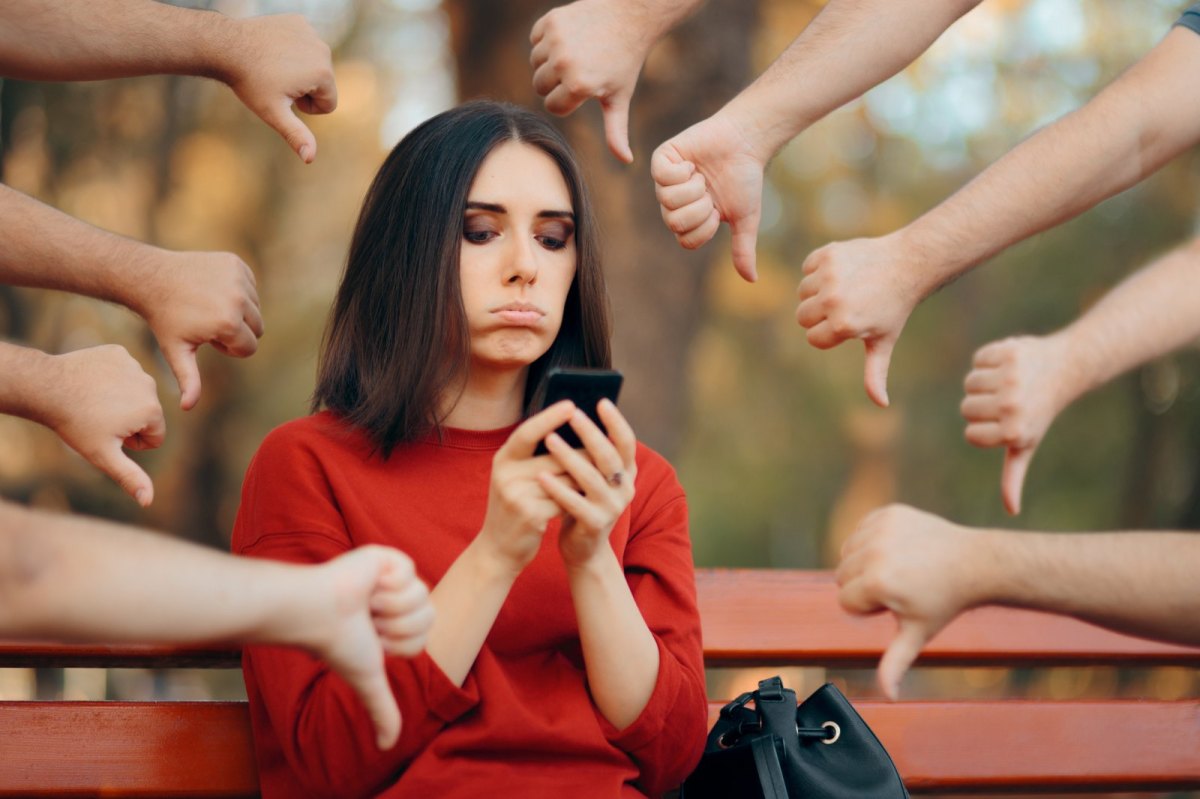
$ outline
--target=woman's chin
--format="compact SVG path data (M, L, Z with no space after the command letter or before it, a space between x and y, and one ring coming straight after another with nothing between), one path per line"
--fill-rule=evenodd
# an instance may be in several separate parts
M540 336L530 335L530 331L505 330L501 335L491 337L491 341L482 342L482 346L477 345L472 348L472 359L480 366L493 369L522 369L533 363L548 350L552 342L542 341Z
M510 350L498 352L478 352L473 354L474 369L480 368L497 371L514 371L527 368L545 353L545 349L529 347L518 350Z

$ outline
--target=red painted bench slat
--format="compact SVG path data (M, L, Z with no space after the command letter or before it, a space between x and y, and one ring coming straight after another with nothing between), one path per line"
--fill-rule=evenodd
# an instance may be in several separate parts
M247 705L240 702L0 702L0 795L33 797L94 795L136 797L256 797L259 791Z

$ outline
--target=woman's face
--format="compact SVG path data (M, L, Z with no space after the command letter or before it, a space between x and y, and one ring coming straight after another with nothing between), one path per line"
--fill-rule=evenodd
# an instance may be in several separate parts
M576 251L574 214L569 189L556 163L542 149L510 140L496 147L484 160L469 191L463 226L460 265L462 298L470 334L472 367L519 369L528 366L549 349L560 329L565 301L576 271Z

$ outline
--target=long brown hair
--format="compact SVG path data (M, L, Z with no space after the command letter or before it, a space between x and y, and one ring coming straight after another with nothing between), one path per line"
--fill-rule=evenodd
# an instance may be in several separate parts
M459 263L463 223L469 189L482 162L501 142L518 141L541 149L557 163L570 192L575 218L577 269L566 301L561 328L550 348L529 369L524 399L527 413L535 387L551 366L609 367L611 358L609 312L594 218L579 166L566 140L544 118L514 105L476 100L428 119L402 139L387 157L367 193L355 229L346 267L324 337L312 409L328 408L367 433L385 459L400 444L421 438L439 426L438 405L446 392L462 386L469 364L469 335L461 297Z

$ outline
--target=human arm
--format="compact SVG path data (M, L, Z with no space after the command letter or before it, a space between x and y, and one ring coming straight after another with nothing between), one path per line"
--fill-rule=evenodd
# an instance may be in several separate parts
M316 158L316 138L292 111L293 103L307 114L330 113L337 105L330 50L301 15L282 15L235 20L218 13L184 8L150 0L8 0L0 5L0 75L25 80L92 80L156 74L176 74L212 77L228 84L247 107L280 133L306 163Z
M699 7L703 0L578 0L549 11L535 22L530 35L531 48L530 63L534 70L533 87L545 100L546 110L559 115L570 114L590 98L596 98L602 109L608 145L614 156L629 164L633 157L628 138L628 118L630 104L642 66L650 50L659 39Z
M980 0L936 0L915 5L884 0L831 0L765 72L717 113L676 135L658 147L651 168L665 222L685 248L697 248L712 238L721 220L731 225L734 267L747 281L756 279L756 240L761 211L763 170L782 146L824 116L900 71L927 49L946 28L976 5ZM692 176L685 167L692 166L705 180L685 188Z
M146 472L125 454L122 447L134 450L158 448L165 437L165 421L154 381L123 347L108 344L56 356L0 341L0 413L22 417L49 427L69 446L119 484L121 488L145 508L153 501L154 486Z
M187 411L200 399L201 383L195 353L206 342L227 355L246 358L255 352L264 327L253 273L239 257L230 253L168 251L111 233L75 219L6 186L0 185L0 256L0 282L12 285L68 291L124 305L145 318L181 388L181 407Z
M906 227L882 237L834 243L813 252L805 262L797 318L814 346L828 348L850 339L862 339L867 348L866 383L868 394L880 405L887 404L886 379L890 355L909 315L918 303L943 284L1013 244L1071 218L1147 177L1176 155L1200 139L1200 120L1181 103L1200 64L1200 38L1190 30L1175 28L1153 50L1087 104L1027 139L948 199Z
M901 678L927 641L963 611L989 603L1069 615L1119 632L1191 645L1200 645L1200 594L1195 589L1195 574L1200 561L1200 534L1181 532L1048 533L968 528L904 505L893 505L868 514L845 545L837 572L841 604L850 612L864 614L890 610L898 619L898 632L879 663L879 685L889 697L896 698Z
M1006 451L1001 481L1003 502L1010 513L1019 514L1023 482L1034 453L1055 417L1077 398L1133 368L1200 338L1200 240L1194 240L1131 275L1068 327L1047 336L1022 336L991 343L978 350L964 384L966 395L960 408L967 422L965 434L968 442L981 447L1003 446Z
M6 638L179 643L214 641L270 642L300 647L324 659L349 681L375 724L380 746L390 746L400 732L400 716L383 671L384 652L413 656L420 651L431 616L426 588L415 576L411 561L400 552L382 547L363 548L320 567L299 567L233 557L168 537L96 520L30 511L0 501L0 634ZM393 610L372 614L372 602L385 603Z
M639 786L652 797L678 785L698 763L707 724L704 672L685 495L669 465L658 455L637 446L631 430L612 404L604 401L598 411L611 435L611 444L583 414L571 421L587 448L588 458L551 438L547 444L585 495L579 501L572 485L554 491L573 518L560 532L559 551L565 563L579 631L588 688L605 736L639 765ZM628 535L615 535L606 520L624 510L628 523Z

